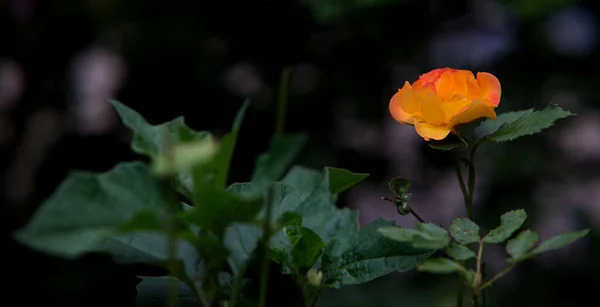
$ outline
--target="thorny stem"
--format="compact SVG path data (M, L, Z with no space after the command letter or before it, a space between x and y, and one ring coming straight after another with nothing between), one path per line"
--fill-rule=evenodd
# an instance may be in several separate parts
M266 200L266 207L265 218L263 226L262 254L261 264L260 273L261 271L260 282L260 286L259 307L265 307L266 303L266 297L268 285L269 265L268 252L268 248L270 239L271 225L272 206L273 190L272 186L268 188Z

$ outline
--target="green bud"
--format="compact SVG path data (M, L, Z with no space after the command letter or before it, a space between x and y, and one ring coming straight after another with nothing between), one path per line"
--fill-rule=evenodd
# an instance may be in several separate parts
M307 273L307 278L309 282L312 286L318 287L320 286L323 279L323 275L322 271L312 268L314 269L310 269Z

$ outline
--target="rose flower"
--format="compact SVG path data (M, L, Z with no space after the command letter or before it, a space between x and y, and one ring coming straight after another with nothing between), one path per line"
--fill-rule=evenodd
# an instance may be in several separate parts
M419 80L415 81L412 85L408 82L392 97L389 105L390 113L395 120L403 124L414 125L417 133L427 141L432 140L441 140L447 137L450 132L458 134L456 127L461 124L468 123L481 118L487 118L496 119L495 109L499 103L501 94L501 88L499 80L490 73L479 72L475 78L471 71L446 68L434 70L420 76Z

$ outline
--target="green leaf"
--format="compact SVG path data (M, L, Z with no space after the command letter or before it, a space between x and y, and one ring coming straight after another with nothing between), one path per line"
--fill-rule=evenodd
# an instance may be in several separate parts
M382 236L386 237L393 240L400 242L412 242L414 238L419 232L413 229L404 228L395 226L388 226L378 229L378 230Z
M285 177L287 182L302 182L302 191L284 183L275 183L272 188L274 189L272 200L273 220L283 219L286 214L294 213L302 217L302 225L314 231L325 243L340 233L356 231L358 227L357 213L346 209L340 209L335 206L336 196L331 194L328 175L322 173L317 177L314 172L307 171L302 168L293 168ZM225 236L225 243L231 253L228 262L235 273L252 255L262 235L262 231L259 226L243 223L237 223L227 229ZM235 189L239 194L265 193L265 185L259 181L249 183L239 183L232 185L229 189ZM290 251L291 247L288 240L282 231L276 232L270 242L272 248ZM256 218L264 218L264 208ZM316 183L310 184L310 180L316 180ZM312 190L308 190L308 186L314 186Z
M533 113L534 109L532 109L510 112L499 114L495 120L489 119L482 121L480 125L474 130L474 137L478 140L483 138L494 133L502 126L506 124L510 124L514 122L520 118Z
M529 230L525 230L518 235L513 239L509 240L506 247L507 253L514 259L518 259L524 255L534 246L538 239L538 235L536 232Z
M338 194L354 186L368 177L369 174L353 173L345 169L329 167L327 167L326 172L328 175L330 192L333 194Z
M571 232L558 235L544 241L537 247L531 252L534 254L538 254L558 249L566 246L582 238L587 235L590 231L589 229L585 229L579 231Z
M231 131L222 137L220 151L214 162L218 171L215 173L215 186L218 188L223 188L226 186L230 164L234 151L244 115L251 101L246 100L238 112L234 120Z
M462 145L468 146L468 143L461 137L455 134L452 134L442 140L433 140L428 142L428 146L434 149L447 151L450 150L454 149L461 146ZM461 130L463 130L462 127Z
M316 189L321 183L323 177L323 173L317 170L312 169L300 166L293 166L290 170L284 177L281 182L297 190L307 193L309 193Z
M295 224L284 227L284 232L292 245L290 253L293 267L298 268L301 272L305 272L312 267L321 255L323 248L327 245L315 232L308 228Z
M413 246L418 248L437 249L446 247L450 240L449 239L448 233L445 229L438 226L434 224L428 223L417 223L416 227L419 232L413 239Z
M159 125L151 125L138 113L132 109L115 100L109 100L116 110L125 126L133 132L133 138L131 143L131 147L134 152L144 155L153 159L167 153L170 148L178 144L198 141L199 142L213 142L212 135L206 131L198 132L188 127L181 116L170 121ZM177 178L176 186L178 190L190 197L192 197L194 185L192 179L192 174L189 172L182 172Z
M449 229L451 236L459 242L463 244L468 244L480 241L479 232L480 227L468 218L459 218L454 220Z
M165 153L159 155L153 160L152 169L155 174L159 176L173 175L190 171L196 166L212 161L219 149L216 143L211 138L206 138L201 140L192 142L175 145Z
M403 272L412 269L418 264L431 255L434 251L412 247L410 243L399 242L390 240L383 236L378 230L383 227L393 225L394 221L386 221L379 218L359 231L339 233L339 237L330 242L325 249L322 259L321 267L325 277L325 283L333 287L364 283L395 271Z
M512 234L522 226L527 217L526 213L522 208L517 210L511 211L506 213L501 216L501 222L500 226L490 231L484 240L484 243L500 243L505 241L512 236Z
M392 192L399 196L402 196L407 193L411 183L408 179L402 177L398 177L393 179L389 182L389 187Z
M231 222L248 222L254 219L261 209L263 204L262 198L260 194L249 194L243 195L234 190L222 190L210 187L206 187L198 194L197 201L194 208L185 213L186 220L204 229L212 231L218 234L222 233Z
M537 133L553 125L556 120L568 117L574 115L573 113L564 110L554 103L550 103L545 109L532 112L528 114L524 112L522 115L515 120L504 123L496 130L493 133L485 135L486 139L498 142L510 141L520 137ZM490 128L486 129L481 129L478 133L487 132L482 130L493 130ZM485 125L489 120L481 124ZM508 116L513 118L514 115Z
M259 181L266 182L277 181L283 176L288 168L307 141L307 136L304 134L291 134L273 138L268 151L260 155L256 161L256 165L252 177L252 181L255 182Z
M458 261L464 261L476 257L476 254L472 250L465 246L460 244L452 243L448 246L448 252L450 256L454 259Z
M456 262L450 259L446 258L431 258L433 259L428 259L418 266L418 270L420 271L439 274L459 273L466 276L467 274L466 270L462 266Z
M381 235L390 239L400 242L412 243L411 244L414 248L432 249L438 249L446 247L450 241L446 230L434 224L428 223L417 223L417 228L416 230L391 226L383 227L378 230Z
M41 206L26 226L15 233L15 239L23 244L41 252L69 259L75 259L85 254L95 252L111 254L118 263L146 263L163 265L168 258L168 237L156 229L168 217L169 205L161 193L161 188L152 176L147 166L138 162L120 163L107 173L73 172ZM182 261L187 271L191 274L195 269L198 256L193 246L188 242L178 239L177 246L177 258Z

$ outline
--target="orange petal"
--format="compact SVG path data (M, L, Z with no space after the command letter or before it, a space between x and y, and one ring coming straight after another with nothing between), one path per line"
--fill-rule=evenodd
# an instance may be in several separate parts
M479 99L475 99L462 112L458 113L452 118L448 124L449 127L453 127L457 125L471 122L480 118L487 118L496 119L496 114L493 107Z
M450 69L451 68L438 68L440 69L435 69L431 71L420 76L418 80L413 84L413 88L415 89L419 89L425 85L426 85L430 83L435 83L440 76L446 71Z
M493 74L483 72L479 72L477 75L477 82L480 88L483 92L482 97L489 101L493 106L497 106L499 104L501 95L501 86L499 81Z
M413 125L413 117L410 113L405 112L401 105L401 100L403 95L403 91L399 90L396 94L394 94L390 101L389 106L389 110L393 118L397 121L403 123Z
M413 90L407 81L404 86L400 91L401 94L398 98L398 103L405 112L413 116L420 116L421 112L422 98Z
M441 105L444 115L444 122L449 123L454 116L464 111L468 106L471 102L473 100L461 95L455 95L450 101Z
M445 126L435 126L424 122L414 121L416 132L427 141L432 140L441 140L448 136L451 131L451 129Z
M423 120L428 123L437 126L445 124L445 118L444 113L441 107L443 103L433 90L423 89L417 93L422 97L422 101L421 112Z
M454 96L458 94L467 97L469 96L469 91L468 80L476 81L471 71L465 70L461 70L451 69L446 71L445 71L435 83L438 95L442 100L447 101L451 100Z

